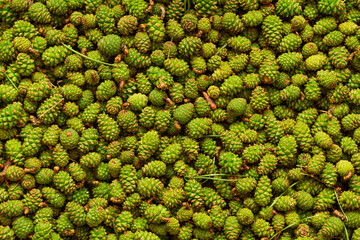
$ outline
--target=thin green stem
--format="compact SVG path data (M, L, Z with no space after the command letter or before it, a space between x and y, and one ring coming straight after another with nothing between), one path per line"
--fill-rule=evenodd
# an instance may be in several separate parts
M63 46L69 50L77 54L82 57L87 59L98 63L101 64L114 67L118 67L116 65L108 63L98 60L91 58L73 49L69 46L64 44L63 42L62 44Z

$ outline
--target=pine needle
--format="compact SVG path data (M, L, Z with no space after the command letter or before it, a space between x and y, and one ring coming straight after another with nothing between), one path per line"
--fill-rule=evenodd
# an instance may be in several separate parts
M97 62L97 63L109 66L116 67L118 66L113 64L108 63L98 60L92 58L80 53L80 52L77 51L73 49L69 46L64 44L63 42L62 45L69 50L77 54L82 57L91 61Z
M290 189L294 186L300 182L298 181L296 182L291 185L282 193L276 198L270 206L271 207L275 205L275 204L281 196L282 196Z
M19 90L12 80L8 77L6 73L5 74L5 75L8 80L13 86L16 90Z
M185 11L190 10L191 4L191 0L184 0L184 7Z
M341 211L345 218L345 220L348 220L348 218L343 209L339 201L336 189L334 189L335 197L336 195L337 202L339 206Z
M346 226L343 222L344 226L344 228L346 240L349 240L349 234Z
M228 181L230 182L237 181L237 179L233 179L219 178L215 178L213 177L220 176L218 177L224 176L239 177L243 177L239 175L224 174L218 173L220 174L206 174L193 177L189 177L192 179L204 179L209 180L224 181Z
M293 223L287 226L283 229L272 236L269 240L270 240L274 239L277 235L281 234L281 233L289 228L290 228L296 225L297 224L299 224L296 222L294 223ZM305 220L310 219L316 216L310 216L312 217L307 217L300 220L299 222L300 223Z
M167 59L171 58L170 57L170 51L171 49L169 47ZM171 38L171 42L173 42L173 36L175 35L172 35ZM177 32L177 29L176 30Z
M224 44L216 53L215 56L219 54L228 44Z
M195 179L200 179L213 180L217 181L232 182L237 181L237 179L228 179L218 178L208 177L204 177L198 176L200 177L191 177Z
M210 174L198 175L201 176L207 176L205 177L212 176L232 176L234 175L227 174L217 173L213 173L215 174Z
M217 137L221 137L221 135L205 135L202 137L206 138L210 138L215 137L213 138ZM181 139L183 140L189 138L188 136L182 136Z
M56 107L59 103L60 103L65 99L62 99L55 104L55 105L48 109L37 118L40 118L46 114L51 110Z

